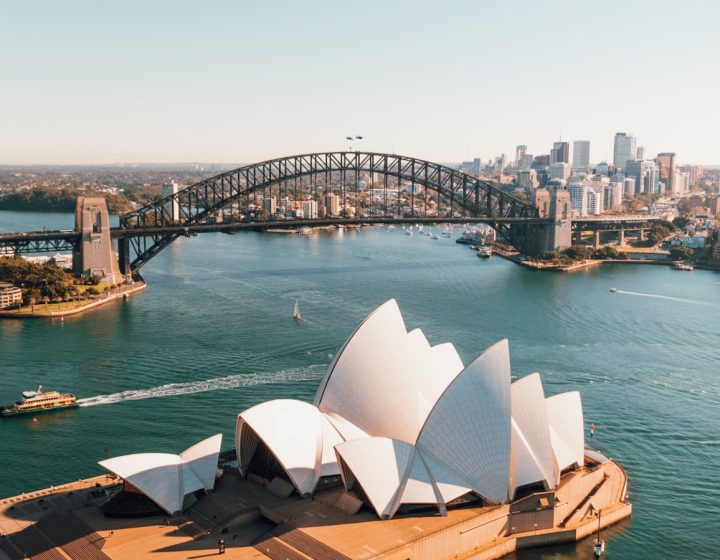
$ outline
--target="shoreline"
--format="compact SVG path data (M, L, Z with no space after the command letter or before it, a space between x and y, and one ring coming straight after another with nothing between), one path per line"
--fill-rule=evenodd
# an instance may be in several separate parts
M129 287L113 294L93 300L86 304L68 310L52 311L36 311L27 313L23 313L16 311L4 311L0 312L0 319L16 319L55 318L75 315L98 308L108 303L134 295L146 289L148 285L143 281L139 282L135 282ZM38 307L44 304L36 304Z

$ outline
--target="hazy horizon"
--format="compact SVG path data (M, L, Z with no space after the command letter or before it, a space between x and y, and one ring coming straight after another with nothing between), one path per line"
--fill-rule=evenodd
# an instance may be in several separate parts
M716 23L720 9L710 1L608 1L590 6L562 0L544 3L515 0L482 3L467 1L386 3L372 0L358 4L327 2L138 2L97 3L79 0L61 3L44 1L6 5L0 46L7 55L1 61L3 114L0 159L2 165L113 165L117 163L254 162L294 154L348 149L346 134L365 136L356 148L365 151L392 152L445 163L480 157L485 161L503 153L512 161L517 144L527 144L529 154L548 154L554 140L591 140L591 162L612 161L613 135L619 131L634 132L647 157L666 151L676 152L680 164L720 160L709 138L720 126L715 97L718 81L715 58L720 49Z

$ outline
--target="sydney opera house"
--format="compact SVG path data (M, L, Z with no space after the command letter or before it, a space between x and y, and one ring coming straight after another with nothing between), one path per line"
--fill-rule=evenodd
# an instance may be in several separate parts
M336 354L312 402L280 398L258 404L237 415L234 450L221 452L222 433L211 437L178 454L140 453L100 461L111 479L95 484L112 494L98 505L98 516L86 512L83 518L90 530L126 531L128 539L141 528L145 545L123 545L121 539L107 540L102 549L105 558L188 554L213 548L217 538L228 539L228 554L238 558L306 559L391 558L497 558L521 548L576 541L631 515L625 472L615 461L585 446L582 403L578 391L546 396L539 374L532 373L513 380L507 339L494 343L466 366L451 343L431 346L421 330L408 330L395 300L389 300L369 315ZM170 516L179 531L186 531L185 541L162 531L150 540L147 525L113 524L112 518L133 516Z

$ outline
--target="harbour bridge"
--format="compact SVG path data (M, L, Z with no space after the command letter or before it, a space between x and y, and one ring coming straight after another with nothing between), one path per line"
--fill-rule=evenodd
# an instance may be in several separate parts
M433 223L485 223L494 228L508 243L529 254L539 254L569 246L572 224L567 196L562 210L556 200L542 208L507 192L492 182L466 174L450 167L416 158L393 154L348 151L305 154L273 159L245 166L213 176L121 216L119 227L110 227L108 223L83 224L83 212L76 211L76 230L9 233L0 235L0 251L16 254L73 250L74 260L82 258L94 234L99 243L101 230L108 230L109 238L117 242L120 272L124 275L134 274L153 257L179 237L204 232L250 229L289 228L350 224ZM337 208L324 217L304 216L287 219L256 210L256 197L268 200L271 192L292 201L316 200L320 197L335 197ZM228 222L220 217L227 210L242 217ZM644 217L633 229L648 227L653 218ZM582 226L575 229L593 229L591 225ZM74 268L83 271L88 267L81 265Z

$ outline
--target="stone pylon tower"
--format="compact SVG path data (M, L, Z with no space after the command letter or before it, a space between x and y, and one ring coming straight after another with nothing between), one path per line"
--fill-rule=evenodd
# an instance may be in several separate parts
M75 274L88 277L95 276L100 277L100 283L105 285L122 283L123 278L120 272L110 233L109 215L105 199L101 197L79 197L76 204L75 219L75 230L81 234L81 239L77 249L73 253L73 269Z

